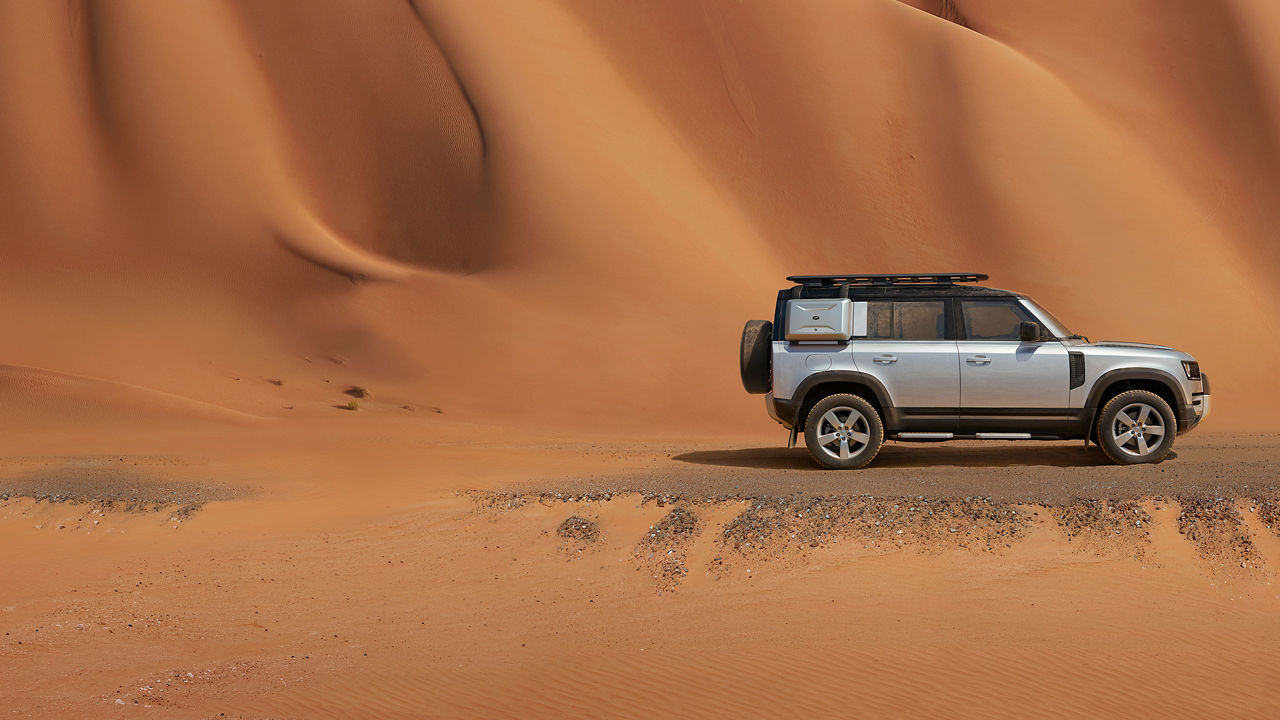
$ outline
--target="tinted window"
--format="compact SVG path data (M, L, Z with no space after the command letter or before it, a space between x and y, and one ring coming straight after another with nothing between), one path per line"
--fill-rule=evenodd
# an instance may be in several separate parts
M971 340L1020 340L1020 323L1034 320L1026 310L1013 301L963 301L962 306L962 313L966 337Z
M945 301L869 301L868 306L867 339L936 340L946 340Z
M868 339L892 339L892 309L893 303L889 301L869 301L868 306L867 335Z

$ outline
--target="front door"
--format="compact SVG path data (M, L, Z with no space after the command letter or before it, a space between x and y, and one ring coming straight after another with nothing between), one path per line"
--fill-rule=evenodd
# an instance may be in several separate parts
M960 389L960 380L956 342L947 335L948 300L873 300L868 302L866 337L850 342L857 370L873 376L884 386L894 407L886 409L887 432L956 432Z
M1020 323L1037 321L1015 298L960 300L962 334L957 343L960 361L960 432L1028 432L1032 434L1057 434L1068 421L1069 393L1069 362L1067 348L1055 338L1030 343L1019 340Z

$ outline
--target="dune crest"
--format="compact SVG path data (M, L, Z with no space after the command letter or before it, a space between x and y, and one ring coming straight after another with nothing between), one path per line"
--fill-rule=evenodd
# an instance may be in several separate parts
M23 427L55 425L69 421L91 425L117 422L121 420L156 424L185 419L240 424L259 422L266 419L256 415L145 387L96 378L73 375L37 368L0 365L0 404L6 409L1 418L4 425L11 425L15 421Z

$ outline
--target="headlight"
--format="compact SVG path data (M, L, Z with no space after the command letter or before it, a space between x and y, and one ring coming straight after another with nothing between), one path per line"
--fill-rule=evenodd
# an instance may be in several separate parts
M1193 380L1200 380L1202 375L1197 361L1183 361L1182 364L1185 373L1188 379Z

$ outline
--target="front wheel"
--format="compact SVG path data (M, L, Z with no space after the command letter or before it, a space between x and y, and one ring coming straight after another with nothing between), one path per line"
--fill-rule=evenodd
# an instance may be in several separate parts
M864 467L874 459L883 444L883 423L875 407L861 397L850 394L837 394L825 397L812 407L805 420L805 441L811 457L821 466L832 469L854 469Z
M1172 449L1177 429L1176 421L1171 406L1156 394L1143 390L1131 390L1119 394L1109 400L1100 411L1096 430L1100 447L1111 460L1119 464L1157 463L1166 458Z

